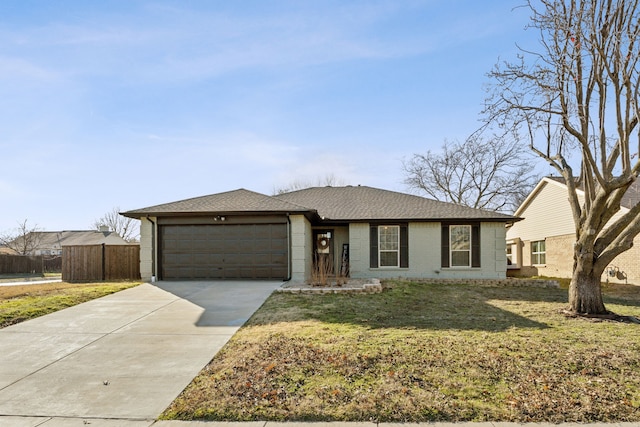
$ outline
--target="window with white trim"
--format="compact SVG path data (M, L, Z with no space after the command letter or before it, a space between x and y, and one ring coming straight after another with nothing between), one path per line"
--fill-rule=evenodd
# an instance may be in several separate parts
M400 263L400 226L378 226L378 245L379 267L399 267Z
M542 265L546 264L546 244L544 240L538 241L531 241L531 261L532 265Z
M450 225L450 267L471 267L471 225Z

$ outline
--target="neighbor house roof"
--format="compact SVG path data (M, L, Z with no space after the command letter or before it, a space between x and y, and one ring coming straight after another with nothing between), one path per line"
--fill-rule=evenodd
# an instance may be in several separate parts
M437 201L418 196L364 186L326 187L314 187L273 196L269 196L243 189L173 202L125 212L121 214L138 219L145 216L161 216L214 213L249 213L272 212L316 214L326 221L404 220L461 220L514 221L519 219L513 216Z
M494 221L512 221L518 219L512 216L450 203L437 201L414 195L363 186L328 187L316 187L282 194L274 197L282 200L316 209L319 215L326 220L347 221L370 220L416 220L420 219L441 220L464 220L468 219Z
M39 241L38 248L50 248L59 246L88 245L104 244L109 245L116 245L129 244L115 232L105 232L94 230L83 230L75 231L71 230L67 231L37 232L39 235Z
M128 217L139 218L149 215L154 216L164 216L178 214L193 214L213 212L224 213L296 212L307 212L311 209L245 189L239 189L232 191L198 197L124 212L121 214Z

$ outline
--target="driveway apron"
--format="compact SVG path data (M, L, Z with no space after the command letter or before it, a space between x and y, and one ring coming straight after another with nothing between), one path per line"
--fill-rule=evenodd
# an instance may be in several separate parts
M237 330L281 283L277 282L230 282L159 282L154 285L146 284L0 330L0 415L135 419L155 419L211 359Z

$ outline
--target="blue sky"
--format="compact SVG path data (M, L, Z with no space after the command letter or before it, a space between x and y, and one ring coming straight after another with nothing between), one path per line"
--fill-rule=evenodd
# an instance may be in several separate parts
M407 192L403 182L402 159L440 147L446 138L462 140L478 127L488 72L499 58L515 58L517 43L530 47L536 35L524 30L529 17L520 0L242 1L57 1L3 0L0 7L0 233L26 219L46 230L83 229L116 205L125 210L241 188L269 194L295 181L313 181L331 174L345 184L359 184Z

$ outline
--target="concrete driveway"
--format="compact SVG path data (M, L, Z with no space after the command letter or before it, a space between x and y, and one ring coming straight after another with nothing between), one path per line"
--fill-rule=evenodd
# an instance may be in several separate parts
M280 282L231 282L159 282L154 285L146 284L0 330L0 415L134 419L155 419L172 401L276 288L280 286Z

